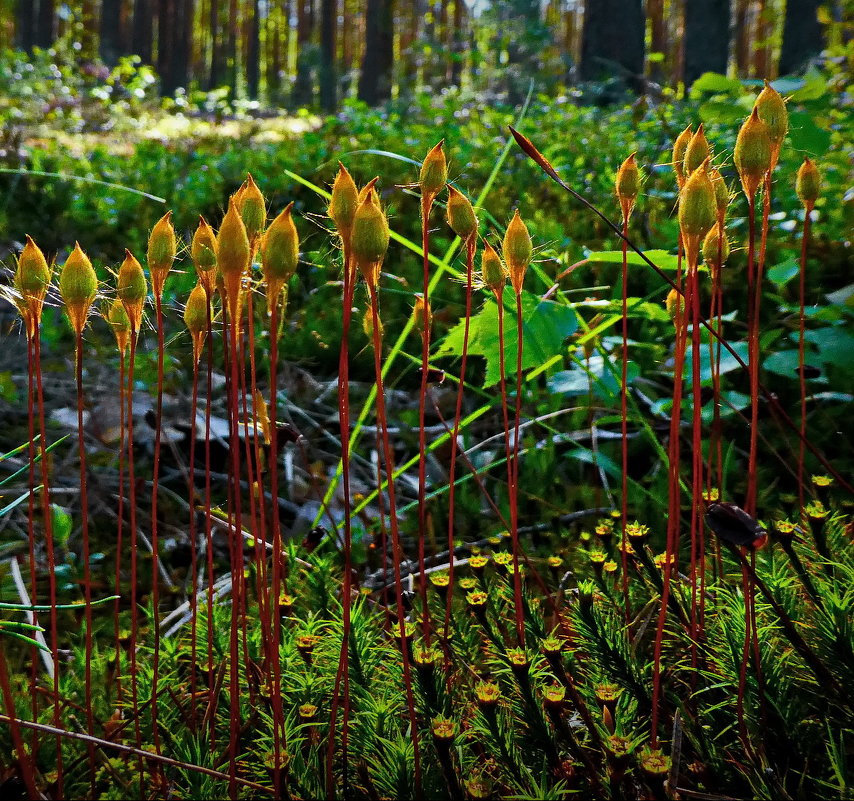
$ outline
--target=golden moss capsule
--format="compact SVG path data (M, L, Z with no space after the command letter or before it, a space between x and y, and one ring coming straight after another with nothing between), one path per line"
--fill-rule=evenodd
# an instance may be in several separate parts
M217 237L217 260L218 270L222 277L222 286L232 319L236 321L239 317L241 285L244 275L249 268L251 255L250 246L246 228L241 217L234 196L229 200L229 208L222 222Z
M641 175L633 152L621 165L617 172L615 182L615 189L624 219L628 219L640 190Z
M60 274L59 287L72 327L77 335L82 332L91 306L96 297L98 284L96 273L89 259L82 250L77 242L75 248L69 256Z
M207 329L207 322L209 318L209 296L202 283L198 282L189 295L184 312L184 320L192 339L195 362L199 361Z
M683 176L686 180L695 170L697 170L710 155L710 149L708 141L705 135L703 123L701 123L697 130L690 139L684 153L683 170Z
M753 198L766 172L770 169L772 157L771 152L771 140L768 128L760 118L755 105L752 112L739 131L734 150L734 161L742 184L743 190L748 199Z
M717 218L717 208L715 202L715 192L708 171L708 160L687 178L680 193L680 198L678 216L680 229L683 238L692 237L700 239L715 225Z
M682 319L684 310L684 299L681 293L675 289L671 289L668 293L665 300L665 308L671 319L675 322Z
M352 177L344 165L339 162L339 169L332 187L331 196L328 208L328 213L340 235L349 245L349 238L359 201L359 192Z
M244 187L237 200L238 209L245 226L249 240L253 241L260 235L266 224L266 204L263 195L251 175L248 174Z
M378 196L374 188L376 178L368 185L369 189L364 199L358 207L354 219L351 240L352 254L356 264L370 287L375 287L379 278L379 273L386 254L389 242L389 228L385 213L381 209Z
M466 196L452 186L448 184L448 199L446 208L448 225L458 237L467 242L471 237L475 236L478 230L478 221L473 206Z
M681 132L674 142L672 157L673 165L677 180L677 184L680 190L684 181L687 176L684 167L684 159L686 150L692 138L692 132L690 124Z
M431 200L443 190L447 182L448 168L443 148L444 140L442 140L429 151L422 164L419 177L419 183L423 198Z
M484 246L483 252L481 258L481 280L484 285L498 295L503 289L506 284L507 276L507 271L500 257L493 247L487 242Z
M759 117L767 127L772 149L772 160L771 169L775 166L778 155L788 129L788 113L784 99L766 80L764 88L757 98L754 105Z
M161 296L167 275L171 269L177 252L177 241L175 231L171 221L172 212L168 211L154 226L149 237L147 253L148 266L151 274L152 290L157 298Z
M260 249L263 276L268 288L269 299L276 298L284 284L288 282L296 271L299 257L299 236L292 217L293 203L290 203L272 222L262 237Z
M117 279L117 296L122 303L129 319L132 330L137 333L141 330L143 307L147 292L147 284L142 266L127 248L125 258L119 269Z
M815 203L819 196L821 187L821 181L820 174L815 164L809 157L805 157L804 161L799 168L796 178L796 192L801 202L808 210L812 210Z
M51 280L51 271L42 252L31 237L27 236L25 245L19 256L13 284L16 291L19 296L16 300L19 310L24 320L28 336L32 336L40 321L45 297Z
M509 275L512 286L517 294L521 292L524 277L533 255L533 248L530 235L517 209L506 230L502 246L502 253Z
M374 329L372 309L367 308L362 318L362 328L363 332L372 345L373 340L373 333ZM379 325L378 327L379 339L382 340L384 335L384 327L381 319L378 318Z
M704 238L702 250L704 262L713 270L719 269L721 265L727 261L730 253L730 247L728 239L725 234L721 239L718 226L716 225L711 228Z
M717 168L712 168L709 173L709 176L713 186L715 195L715 203L717 214L718 222L722 222L725 217L731 197L729 188L725 180L720 172Z
M116 339L117 347L122 355L126 352L129 344L131 333L131 327L129 318L125 309L124 305L120 299L116 298L111 305L107 317Z
M204 217L200 216L198 225L193 237L191 245L191 257L199 279L208 291L212 291L212 274L217 265L217 245L216 234L211 226L207 222Z
M425 317L428 330L432 321L432 312L430 307L429 300L426 304L422 295L416 295L413 310L413 322L415 327L419 332L423 332L425 327Z

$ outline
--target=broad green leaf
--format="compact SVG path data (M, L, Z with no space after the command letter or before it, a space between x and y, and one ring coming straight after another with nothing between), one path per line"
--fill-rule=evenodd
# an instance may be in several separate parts
M850 284L842 288L826 295L828 301L835 305L844 306L848 308L854 308L854 284Z
M798 350L779 350L767 357L762 364L763 369L792 380L797 380L799 372L798 368L799 364L799 355ZM819 377L807 380L815 382L826 383L827 379L820 375ZM815 357L812 356L806 360L808 364L815 364Z
M705 72L692 84L691 89L696 91L717 93L722 92L739 95L743 92L743 88L742 84L739 80L728 78L723 74L712 72Z
M825 154L831 145L831 133L815 124L811 114L804 112L794 111L789 114L789 132L792 148L797 151L803 152L815 156L821 156Z
M798 275L800 269L798 261L794 259L790 259L767 270L767 276L770 281L778 286L782 286Z
M522 370L536 367L561 353L564 340L578 329L578 321L574 310L562 304L541 299L535 295L522 292L523 336ZM493 299L488 299L483 308L470 320L469 353L486 357L487 367L484 386L492 386L499 381L499 370L498 307ZM515 375L517 352L517 333L515 304L511 301L504 306L504 352L506 372L509 378ZM461 355L465 322L460 322L449 333L437 350L436 356Z
M678 258L664 250L649 250L644 253L650 261L662 270L677 270ZM623 256L621 249L616 251L607 251L591 252L587 254L588 261L592 263L617 263L622 264ZM642 257L633 251L628 251L626 258L627 264L648 267Z
M700 378L702 383L710 383L712 379L712 363L707 332L704 331L700 351ZM739 369L740 365L734 356L725 349L721 349L721 359L718 374L722 375ZM692 380L692 368L693 354L689 342L685 357L684 376L689 385ZM746 342L729 342L732 348L745 364L748 362L748 346ZM716 346L713 352L717 353Z
M619 395L621 371L619 359L611 357L610 361L614 369L607 370L604 358L600 355L590 357L589 363L589 371L580 367L556 373L549 378L548 387L551 392L570 396L587 395L592 390L597 395L606 399L610 400ZM635 362L629 361L627 368L627 384L631 385L640 373L639 367Z

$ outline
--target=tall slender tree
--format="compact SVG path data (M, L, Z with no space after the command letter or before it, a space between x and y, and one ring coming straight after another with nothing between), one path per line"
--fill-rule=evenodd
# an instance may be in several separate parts
M321 22L320 26L321 56L319 83L321 108L328 112L334 112L337 104L336 36L337 4L336 0L321 0Z
M311 74L314 57L312 52L311 43L314 25L314 0L297 0L296 61L296 73L293 91L293 103L298 106L312 105L313 97L313 87Z
M582 32L582 47L580 67L580 74L583 80L596 80L615 75L622 77L631 85L643 74L644 60L644 16L641 0L597 0L586 3Z
M35 22L36 18L34 4L31 0L18 0L16 11L16 23L15 30L16 34L15 43L18 48L28 51L32 50L35 40Z
M151 64L153 52L153 29L152 0L134 0L131 49L135 54L139 55L143 63Z
M39 0L38 9L38 15L36 19L35 38L35 44L39 47L47 49L51 47L55 41L55 25L56 15L55 0Z
M99 51L101 59L109 66L115 66L123 53L122 30L122 0L102 0L100 23L100 30Z
M725 74L727 70L729 47L731 17L729 3L718 0L686 0L685 7L684 35L685 47L684 82L689 85L707 71Z
M819 0L787 0L784 20L782 46L779 62L779 74L786 74L795 72L802 68L808 60L819 54L823 47L823 37L818 15Z
M393 25L393 0L367 0L365 15L365 45L358 91L358 98L370 105L377 105L391 97L393 60L394 58L393 43L394 30Z
M260 15L259 0L251 0L248 6L246 60L247 95L253 100L258 98L260 81L261 67L260 24Z

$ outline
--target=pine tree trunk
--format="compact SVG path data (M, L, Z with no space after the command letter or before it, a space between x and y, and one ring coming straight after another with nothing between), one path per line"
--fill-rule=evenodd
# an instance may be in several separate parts
M210 57L208 81L208 90L212 90L218 87L222 79L223 72L222 57L222 40L218 4L218 0L210 0L209 13Z
M660 54L665 57L667 53L667 46L666 29L664 15L664 0L648 0L647 7L647 14L650 24L650 39L651 53ZM650 78L659 83L663 81L665 73L665 63L663 59L650 63L648 73Z
M153 23L152 4L151 0L135 0L134 7L131 48L135 54L140 56L143 63L152 64L153 46Z
M685 58L684 79L686 86L690 85L705 72L714 72L726 74L728 61L730 30L730 9L728 3L717 0L686 0L685 11Z
M630 85L634 85L643 73L644 61L644 18L641 0L598 0L586 3L582 32L582 46L580 72L582 80L598 80L612 76L622 77Z
M293 103L297 106L310 106L313 101L313 90L311 74L312 62L311 41L313 24L313 0L297 0L297 35L296 74L293 91Z
M336 110L337 102L336 40L337 4L336 0L322 0L321 9L321 58L319 82L320 86L320 105L323 110L331 113Z
M249 9L248 30L246 56L246 69L247 91L249 98L254 100L258 98L260 81L260 10L258 0L252 0Z
M738 77L744 78L748 76L750 67L749 58L750 29L749 14L750 0L736 0L735 23L735 36L736 40L735 53L736 66Z
M367 0L365 23L365 47L358 89L358 98L372 107L377 105L391 98L391 84L393 60L393 0Z
M449 78L450 85L455 86L460 86L461 82L465 43L464 25L465 15L465 8L463 0L454 0L453 25L451 43L451 60Z
M31 51L35 42L35 10L31 0L18 0L16 11L16 45L20 50Z
M107 66L115 66L122 54L121 29L121 18L122 4L121 0L103 0L101 9L99 50L101 58Z
M783 31L782 48L779 63L779 74L789 74L801 70L808 61L819 54L824 46L821 26L817 16L820 0L787 0Z
M35 38L35 44L39 47L46 49L52 47L55 41L55 0L40 0L36 21Z

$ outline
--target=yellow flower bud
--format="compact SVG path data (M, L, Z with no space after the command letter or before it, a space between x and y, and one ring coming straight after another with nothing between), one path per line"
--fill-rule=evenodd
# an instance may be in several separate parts
M131 330L130 321L122 301L117 298L111 304L108 314L108 321L112 328L116 339L117 346L121 354L125 353L128 347Z
M506 283L507 275L506 269L500 257L493 247L488 242L485 243L483 252L481 258L481 279L484 285L490 289L497 295L502 291Z
M517 209L505 232L502 248L503 257L507 267L511 283L516 293L520 293L526 272L532 258L533 248L530 235Z
M785 99L765 80L765 87L756 99L754 106L760 119L767 126L772 150L772 158L771 169L775 166L778 155L788 129L788 114Z
M245 226L249 240L253 241L264 229L266 222L266 202L252 176L248 173L245 185L237 199L238 209Z
M801 202L809 212L812 209L820 193L821 183L820 174L815 164L809 157L805 157L804 161L799 168L796 178L796 192Z
M149 237L147 253L148 266L151 274L152 290L157 297L162 296L163 289L167 275L171 268L177 252L177 242L174 228L171 221L172 211L168 211L154 226Z
M351 242L352 252L356 265L362 273L369 286L374 287L378 281L380 269L386 254L389 242L389 229L386 217L380 205L374 185L378 179L374 179L368 186L365 198L358 207L354 219Z
M760 119L755 105L752 113L742 126L738 134L734 150L734 161L742 184L743 190L748 199L752 199L755 195L761 181L771 165L771 140L767 125Z
M339 169L332 187L331 196L328 208L328 213L342 239L349 240L357 207L359 203L359 193L353 178L343 164L339 163Z
M686 150L693 136L690 124L681 132L674 142L672 154L673 165L677 180L677 184L680 190L686 177L684 166L684 159Z
M640 190L641 175L633 152L621 165L616 174L615 185L616 194L620 204L624 219L628 219Z
M16 291L20 297L16 299L16 304L24 320L28 336L34 335L40 320L44 301L51 279L51 271L43 254L29 234L26 238L26 243L19 256L13 284Z
M420 171L419 180L422 196L426 199L432 200L446 185L448 172L446 159L443 149L444 140L442 140L429 151L422 164Z
M730 247L728 239L725 234L722 239L719 235L719 229L717 225L709 230L704 239L702 250L704 262L713 271L718 270L728 259L730 252Z
M193 236L191 247L191 257L199 279L208 291L212 291L212 273L217 264L217 244L216 235L213 229L201 215L198 226Z
M190 294L184 312L184 320L192 339L195 362L199 361L206 333L209 316L209 296L202 283L198 282Z
M229 208L221 224L217 238L217 259L218 269L222 276L223 288L232 320L239 320L241 286L244 274L249 270L251 254L246 228L240 215L234 196L229 200Z
M82 332L91 306L96 297L98 283L96 274L91 262L76 242L75 247L66 261L61 273L59 283L60 293L65 304L72 327L77 335Z
M268 288L268 300L276 299L282 287L296 271L299 254L299 236L292 217L292 202L274 219L261 239L260 250L263 276Z
M478 229L478 221L471 203L464 195L452 186L448 184L448 199L446 208L448 225L458 237L465 241L476 234Z
M710 155L710 147L705 135L703 123L701 123L697 130L689 141L684 154L683 169L683 176L686 180L695 170L697 170Z
M141 327L143 307L147 292L147 286L143 269L139 262L127 248L125 258L119 269L117 280L117 295L124 307L132 330L138 334Z

